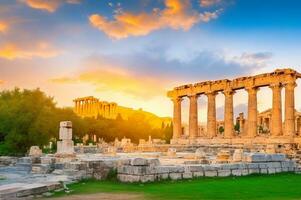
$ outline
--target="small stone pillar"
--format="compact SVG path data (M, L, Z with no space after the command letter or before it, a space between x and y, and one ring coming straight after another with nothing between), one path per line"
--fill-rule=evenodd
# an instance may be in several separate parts
M59 139L62 141L57 141L57 155L73 155L74 153L74 144L72 138L72 122L70 121L62 121L61 123L60 121Z

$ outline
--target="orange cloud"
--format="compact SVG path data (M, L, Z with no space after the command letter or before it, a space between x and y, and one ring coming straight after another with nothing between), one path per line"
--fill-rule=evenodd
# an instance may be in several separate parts
M0 33L6 33L9 27L8 23L4 22L5 21L0 21Z
M2 80L0 80L0 85L4 84L5 82Z
M20 0L30 7L35 9L44 10L50 12L55 12L61 4L66 3L75 4L80 3L80 0Z
M221 0L200 0L200 5L203 7L208 7L212 6L221 2Z
M74 84L83 83L92 84L98 92L103 92L107 91L121 93L141 99L148 98L160 95L165 94L165 89L161 84L165 81L147 77L140 77L130 73L122 70L96 69L97 70L85 71L74 77L69 77L55 78L50 80L51 82L59 84Z
M11 43L6 44L1 47L0 45L0 58L8 59L11 60L20 58L23 59L30 59L34 57L48 58L51 57L57 56L60 52L47 43L43 42L42 42L35 44L29 48L21 47L15 44Z
M165 9L161 10L155 9L150 13L143 12L136 14L128 12L122 12L115 15L115 20L111 21L100 15L96 14L91 15L89 18L91 25L106 33L110 37L115 39L119 39L126 38L130 36L141 36L146 35L151 32L159 29L166 28L188 30L195 24L201 21L207 22L215 17L207 18L209 20L202 20L202 16L197 11L192 9L191 5L190 0L165 0Z

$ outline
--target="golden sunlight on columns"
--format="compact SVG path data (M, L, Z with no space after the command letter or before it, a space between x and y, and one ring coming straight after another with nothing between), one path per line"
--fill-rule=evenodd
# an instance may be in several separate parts
M189 115L189 138L191 139L195 139L197 137L198 133L198 109L197 102L198 96L194 94L195 95L188 96L190 100Z
M208 98L207 117L207 136L210 138L212 138L216 136L216 102L216 92L210 92L206 94Z
M246 89L248 93L248 124L247 137L254 138L257 134L257 98L257 94L258 88L250 87L251 88L246 88Z
M295 115L295 111L294 92L294 88L296 87L296 83L294 82L290 82L285 84L285 130L284 135L287 136L291 136L291 137L295 135L295 122L294 120L295 118L294 113Z
M223 92L225 96L225 101L224 118L224 125L225 129L224 136L226 138L232 138L234 135L234 129L233 112L233 97L234 91L232 90L227 90Z
M272 90L273 95L272 98L272 107L271 124L270 128L271 130L271 135L274 136L278 136L282 134L282 120L281 101L281 92L282 86L279 84L281 83L278 83L270 85L270 87Z
M173 118L173 139L178 139L182 135L182 131L181 116L181 103L182 99L181 97L177 97L172 99L174 105Z

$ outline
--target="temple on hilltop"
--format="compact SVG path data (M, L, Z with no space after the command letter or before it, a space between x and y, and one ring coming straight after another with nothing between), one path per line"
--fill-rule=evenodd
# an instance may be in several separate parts
M301 74L294 70L290 69L278 69L273 72L252 76L242 77L231 80L226 79L222 80L200 82L193 84L189 84L177 87L167 93L167 96L173 101L173 135L172 144L271 144L286 144L301 143L300 124L300 113L296 112L295 107L295 94L296 80L301 77ZM248 104L247 119L244 118L243 112L236 118L236 124L234 123L233 100L235 91L243 89L248 93ZM262 87L269 87L272 91L272 108L262 113L258 113L257 104L257 92ZM206 128L200 128L198 121L198 109L197 100L200 95L206 95L208 100L207 109L207 121ZM181 116L181 101L185 98L189 98L189 116L188 133L184 134ZM216 94L221 93L225 96L224 111L224 120L220 123L216 118ZM282 111L281 92L283 88L285 90L284 117L282 117Z
M92 96L87 96L89 97L85 97L77 98L73 100L74 104L74 112L78 115L82 117L87 117L98 118L100 117L108 119L116 119L118 116L125 120L127 119L134 114L139 114L143 115L146 120L148 120L151 125L156 128L160 128L162 125L162 123L166 125L170 125L171 123L171 118L167 117L159 117L152 113L144 111L141 108L137 110L131 108L120 106L117 103L113 102L102 101Z

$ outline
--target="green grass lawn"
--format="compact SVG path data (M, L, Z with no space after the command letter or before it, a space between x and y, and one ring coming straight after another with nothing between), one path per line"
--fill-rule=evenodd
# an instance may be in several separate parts
M204 178L191 180L175 181L167 181L154 183L140 184L127 184L114 181L101 181L89 180L69 185L69 189L73 191L69 194L89 194L102 192L121 193L141 193L148 199L154 200L158 199L168 199L172 200L183 199L187 200L191 199L265 199L263 200L272 199L301 199L301 175L288 173L272 175L255 175L243 177L211 178ZM67 195L62 192L55 194L55 196L60 196Z

